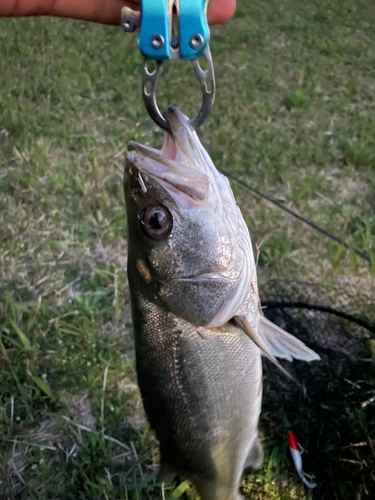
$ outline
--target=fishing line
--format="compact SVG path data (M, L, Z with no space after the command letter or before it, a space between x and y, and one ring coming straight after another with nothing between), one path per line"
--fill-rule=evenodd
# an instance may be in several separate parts
M371 323L356 316L339 311L328 307L317 305L313 305L301 302L272 302L262 301L262 306L268 309L276 309L295 308L312 310L335 315L339 317L355 323L373 333L375 333L375 325Z
M369 263L371 263L370 259L367 255L360 251L356 249L351 247L345 242L339 238L318 226L314 222L310 221L299 215L295 212L286 207L274 199L252 187L240 179L226 171L221 169L219 169L222 173L242 186L246 188L260 197L268 201L289 214L295 218L301 221L309 226L313 229L319 232L332 240L340 244L350 251L354 252L357 255Z

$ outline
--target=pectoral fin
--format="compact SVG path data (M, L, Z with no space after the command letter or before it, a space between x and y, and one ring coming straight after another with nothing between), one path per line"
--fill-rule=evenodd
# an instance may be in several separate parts
M320 360L320 356L308 347L301 341L273 323L263 316L261 316L258 329L259 335L273 356L290 361L294 359L302 360L307 362Z
M262 316L259 323L258 332L254 330L245 316L236 316L232 319L236 325L243 330L260 349L264 355L286 375L290 378L294 380L292 376L280 365L275 356L290 361L297 359L307 361L319 360L320 356L307 347L304 343L288 333Z
M295 380L279 363L273 355L268 346L263 340L261 336L254 330L245 316L234 316L233 319L234 323L258 346L264 356L265 356L274 364L289 378L295 381Z

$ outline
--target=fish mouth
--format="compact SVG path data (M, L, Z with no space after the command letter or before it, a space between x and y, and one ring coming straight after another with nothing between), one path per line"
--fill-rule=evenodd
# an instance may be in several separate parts
M200 152L203 149L195 132L191 126L188 117L186 116L174 106L168 106L163 114L165 119L169 124L172 135L166 132L164 134L164 141L162 149L159 150L145 146L133 141L129 141L129 150L135 150L140 152L149 158L153 158L157 155L161 155L165 160L175 162L184 167L195 171L200 170L195 158Z
M166 109L164 115L170 126L173 136L165 132L163 147L159 150L131 141L128 146L129 152L127 159L145 176L149 176L157 181L175 200L181 208L195 208L197 204L206 203L209 193L209 179L201 165L202 161L202 147L195 133L191 127L188 118L176 108L172 106Z

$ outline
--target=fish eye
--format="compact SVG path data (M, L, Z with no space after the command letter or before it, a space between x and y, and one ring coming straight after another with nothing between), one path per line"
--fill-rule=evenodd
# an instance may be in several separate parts
M164 207L158 206L147 207L147 208L141 212L140 217L141 226L144 231L146 235L156 240L166 239L170 234L172 229L173 224L172 220L172 216L168 209Z

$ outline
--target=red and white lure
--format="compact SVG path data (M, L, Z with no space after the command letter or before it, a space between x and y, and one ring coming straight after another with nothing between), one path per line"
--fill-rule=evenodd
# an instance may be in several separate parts
M303 471L302 466L302 461L301 454L305 451L302 447L297 441L291 431L287 431L288 437L288 444L292 457L294 464L298 474L304 483L308 488L313 488L317 485L314 481L314 476L308 474Z

